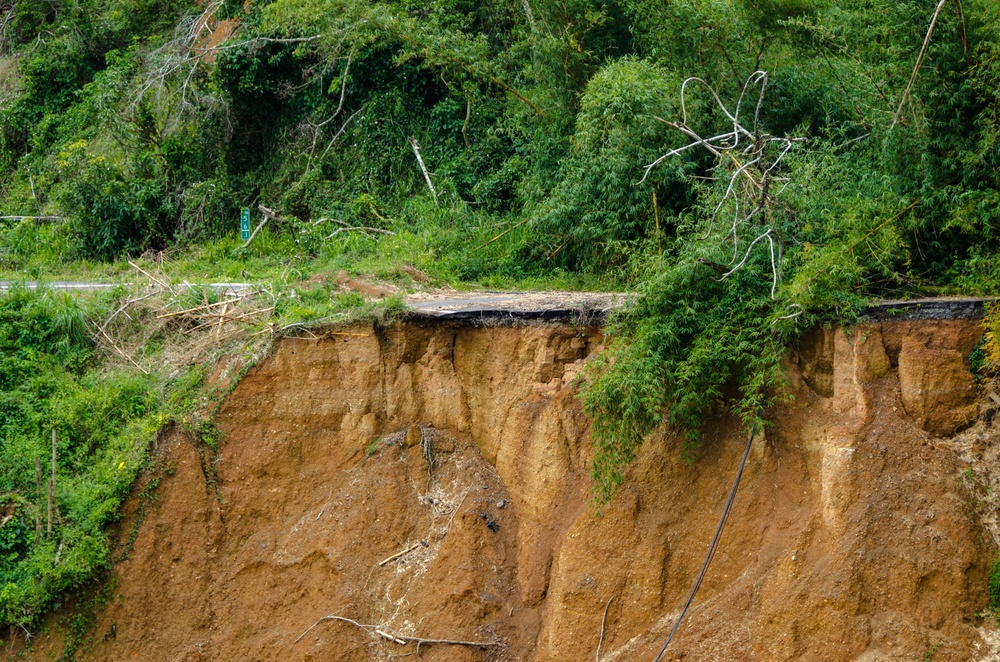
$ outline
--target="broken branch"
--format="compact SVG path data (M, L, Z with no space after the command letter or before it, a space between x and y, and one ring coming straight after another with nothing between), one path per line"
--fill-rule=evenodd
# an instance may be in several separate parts
M776 137L764 131L760 125L760 115L768 80L767 72L756 70L744 83L738 99L731 110L723 102L714 88L701 78L689 77L681 85L681 122L655 119L691 138L688 144L670 150L644 167L643 177L635 185L644 184L653 169L667 159L697 147L702 147L718 160L717 167L733 165L726 188L718 200L708 220L703 240L712 236L716 220L730 202L733 209L732 225L726 236L732 236L734 263L739 256L741 229L759 217L765 224L770 220L772 203L785 187L775 193L769 188L772 181L788 181L773 175L796 142L803 142L802 138ZM689 84L698 84L706 88L723 114L731 122L732 130L705 139L687 125L686 89ZM772 271L771 299L775 296L781 259L781 237L772 225L761 232L749 245L742 260L731 270L703 259L697 260L721 273L721 281L745 266L754 245L767 239ZM751 103L752 93L758 95L754 104L752 123L741 123L742 103ZM750 185L738 185L745 178ZM756 170L756 177L750 172Z
M100 330L104 330L116 316L125 311L125 309L132 304L148 298L160 293L161 289L137 298L128 298L124 304L120 307L111 315L107 318L100 328ZM95 339L100 334L94 334Z
M468 138L467 131L468 126L470 121L471 113L471 99L467 98L467 105L465 119L461 131L466 148L468 148L471 146Z
M395 232L378 228L363 226L353 226L343 221L336 219L320 219L323 220L328 220L342 226L329 235L324 238L326 240L330 239L341 232L357 231L367 233L375 233L393 236L395 236Z
M245 319L263 313L273 311L275 307L271 307L243 314L236 317L229 317L225 315L211 315L207 317L211 318L207 322L203 322L185 331L184 335L218 324L220 330L222 325L229 322L240 322L244 324L252 325L256 323ZM217 330L216 335L220 332Z
M424 163L420 154L420 148L415 138L411 137L410 136L409 141L417 160L426 182L432 194L436 207L438 204L438 200L436 191L433 185L428 171Z
M385 565L396 559L401 557L420 546L421 542L417 542L403 550L385 559L378 564L380 567Z
M318 620L299 636L293 643L298 643L315 627L326 621L338 621L350 624L371 634L401 645L416 644L418 649L421 645L439 644L458 645L479 648L487 648L499 646L497 642L472 641L440 638L428 638L404 635L392 632L383 626L364 624L349 618L331 614L323 617Z
M941 11L948 0L940 0L932 16L929 27L906 88L905 88L898 107L890 127L890 131L897 125L908 95L915 81L927 51L937 19Z
M41 540L41 514L42 484L40 460L38 456L34 457L36 477L36 496L35 519L35 534L36 540Z
M498 79L492 76L488 79L493 83L501 87L512 94L535 111L541 117L551 122L552 120L548 117L544 111L531 101L509 85Z
M137 270L151 280L165 289L173 293L172 288L164 282L160 280L134 263L130 260L127 260L128 264Z
M231 303L237 302L241 299L237 298L230 299L185 310L157 315L157 319L167 318L182 315L189 314L193 312L204 310L223 305L227 305Z
M264 217L262 221L255 228L248 239L245 243L242 248L247 248L267 222L273 218L279 221L279 218L276 213L260 204L259 203L258 208L262 213Z
M228 302L223 307L221 314L219 315L218 324L216 328L215 333L217 338L220 334L223 326L226 321L228 321L226 315L228 308Z
M56 444L57 440L56 431L53 427L51 436L52 440L52 460L51 495L52 497L50 505L50 509L54 506L56 517L60 525L62 525L61 515L58 503L57 472L57 448Z
M326 155L332 147L334 143L345 131L348 125L357 114L361 112L361 108L346 119L337 133L332 137L320 158L320 160L324 159Z
M363 625L352 619L334 615L327 615L318 620L305 631L295 640L294 639L293 644L297 643L308 634L308 632L325 621L333 620L345 622L366 630L375 628L377 626L367 625Z
M595 655L595 662L600 662L600 653L603 642L607 615L610 605L614 598L613 595L607 602L604 611L601 624L599 643L598 644Z
M119 348L113 339L106 333L104 329L99 329L99 333L104 336L114 350L145 374L149 375L149 372L139 364L123 350Z

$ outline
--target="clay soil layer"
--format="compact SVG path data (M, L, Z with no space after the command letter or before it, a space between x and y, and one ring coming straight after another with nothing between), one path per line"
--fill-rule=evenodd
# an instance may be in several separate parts
M407 654L428 661L528 660L549 662L593 659L600 641L600 660L653 660L702 564L745 443L744 433L720 403L692 463L683 459L679 436L664 428L652 434L613 500L598 511L590 501L588 465L593 449L577 395L580 369L603 342L598 329L555 325L504 327L411 323L385 330L362 326L319 340L285 340L240 382L216 418L223 436L214 454L176 430L160 443L161 480L140 527L136 500L118 535L124 559L115 565L112 597L96 616L79 657L90 660L391 660ZM987 576L996 548L978 459L995 454L1000 438L985 420L966 357L982 332L977 322L887 322L853 330L819 329L789 359L786 402L769 415L774 424L755 440L739 496L710 571L665 660L920 660L932 652L934 662L996 659L995 631L977 615L987 606ZM26 653L29 659L52 659L66 633L54 621Z

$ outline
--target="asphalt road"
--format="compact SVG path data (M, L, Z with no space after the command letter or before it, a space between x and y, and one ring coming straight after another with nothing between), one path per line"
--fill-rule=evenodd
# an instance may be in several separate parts
M417 293L403 298L414 317L461 320L509 319L584 320L600 321L610 311L623 305L627 294L621 293L579 292L497 291L463 292L438 290L434 292ZM995 298L944 297L899 301L877 301L865 310L865 317L872 321L913 320L977 319L983 317L986 302L999 300ZM45 288L66 291L90 291L110 289L120 284L65 281L42 282L32 281L0 281L0 292L20 286L30 289ZM253 285L249 283L228 283L189 284L185 281L180 285L209 287L233 294Z

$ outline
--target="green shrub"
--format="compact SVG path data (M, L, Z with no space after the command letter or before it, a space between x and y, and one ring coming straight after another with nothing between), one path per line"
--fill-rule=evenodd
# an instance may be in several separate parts
M73 296L43 291L15 290L0 297L0 494L19 494L15 509L16 520L0 528L0 625L30 624L64 591L81 586L109 563L106 525L114 520L144 459L148 442L159 425L160 398L149 377L95 370L87 313ZM51 431L56 431L58 503L62 519L53 523L52 537L47 536L45 496L36 496L35 461L39 460L46 480L51 470ZM34 534L36 513L43 523L41 539Z
M573 147L562 168L560 180L548 198L535 213L535 225L551 245L550 252L561 246L556 263L571 268L601 269L626 262L644 238L671 236L677 213L691 205L693 198L683 174L693 169L691 159L700 156L696 151L659 169L641 186L642 167L673 147L679 146L681 137L656 118L669 115L682 79L646 61L627 58L611 62L591 78L583 94L572 140Z
M1000 555L994 561L991 567L988 584L989 596L988 608L996 612L1000 612Z
M141 160L121 166L109 162L107 157L90 153L86 141L79 141L68 146L59 156L61 182L55 196L69 216L71 235L82 257L107 259L125 252L141 252L149 247L163 247L173 236L173 222L177 209L177 201L166 191L163 173L154 161L139 155Z

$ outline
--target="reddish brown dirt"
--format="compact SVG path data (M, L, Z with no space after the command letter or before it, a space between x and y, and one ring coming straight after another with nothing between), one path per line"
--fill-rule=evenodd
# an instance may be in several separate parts
M377 627L388 635L483 642L490 647L435 643L421 646L421 660L593 660L609 602L601 660L653 660L703 560L744 445L739 426L721 409L707 429L695 463L682 460L677 437L662 429L652 435L613 501L596 514L588 503L587 467L591 447L573 379L601 339L595 330L558 327L495 328L411 325L382 332L365 327L318 341L286 340L239 384L217 418L224 437L216 457L203 455L178 432L165 443L169 466L128 559L116 565L117 586L111 603L99 614L85 660L388 660L417 650L344 620L320 619L328 614ZM995 660L994 632L975 617L986 605L986 575L996 547L983 498L966 462L1000 453L1000 435L978 417L965 358L979 334L974 323L891 323L846 332L817 330L791 359L786 390L793 398L773 413L774 425L756 441L724 539L701 591L665 660L919 660L934 648L934 660ZM35 641L37 660L58 649L60 630ZM969 427L953 439L931 436ZM935 366L931 381L921 365Z

